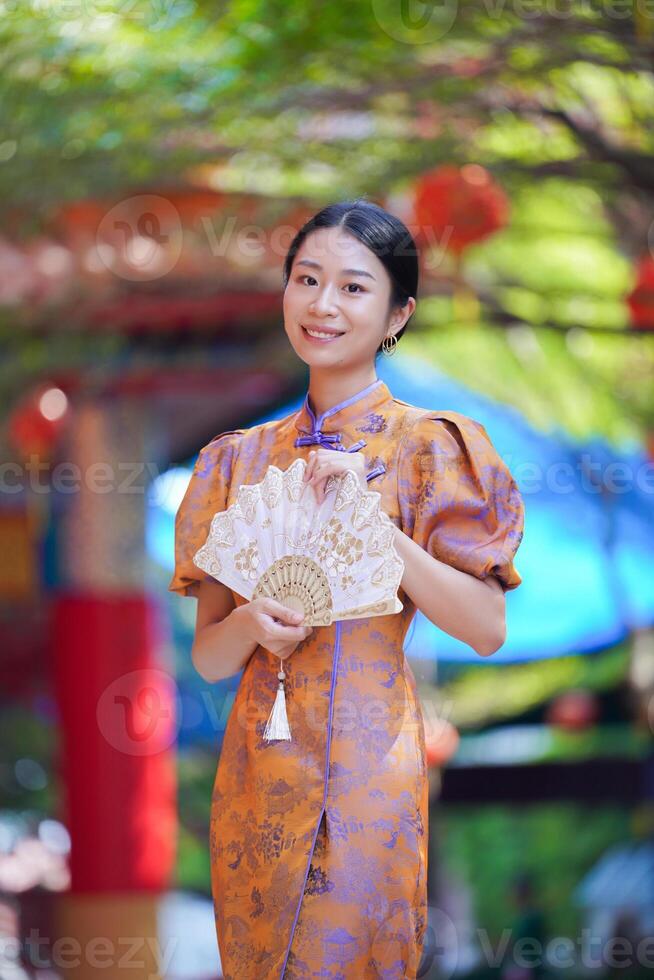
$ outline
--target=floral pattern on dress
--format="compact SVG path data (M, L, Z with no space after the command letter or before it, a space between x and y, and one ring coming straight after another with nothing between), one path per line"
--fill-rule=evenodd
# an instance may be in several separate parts
M278 660L259 646L246 664L227 723L211 799L210 830L211 878L218 940L225 980L305 980L322 977L331 980L404 980L417 976L427 917L428 787L423 716L413 674L402 645L417 608L401 588L402 612L317 627L285 662L285 689L292 740L267 743L261 736L276 693ZM260 482L271 462L285 470L299 455L306 460L314 442L298 443L319 428L321 436L339 434L343 451L361 442L366 461L386 470L373 486L381 495L380 505L393 522L434 557L481 578L494 573L507 590L521 583L512 561L523 534L523 509L518 489L480 424L456 413L427 411L394 399L386 385L378 381L317 419L308 410L308 397L299 412L280 420L219 435L201 451L176 519L176 564L170 590L193 596L205 574L192 563L193 554L204 543L213 514L234 502L240 484ZM247 601L233 592L235 605Z

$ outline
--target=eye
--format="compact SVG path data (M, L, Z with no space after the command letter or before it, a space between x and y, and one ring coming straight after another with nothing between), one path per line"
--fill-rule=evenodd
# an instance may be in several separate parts
M362 292L366 291L357 283L349 283L346 288L349 289L349 287L354 286L356 290Z
M311 279L315 282L317 281L314 277L309 274L302 274L298 277L298 281L302 283L304 279Z

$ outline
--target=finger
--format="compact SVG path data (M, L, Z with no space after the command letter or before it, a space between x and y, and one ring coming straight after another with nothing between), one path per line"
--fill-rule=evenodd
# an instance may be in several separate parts
M270 631L270 638L277 642L283 641L284 643L300 642L308 637L314 629L309 626L286 626L279 624L275 624Z
M265 612L279 620L285 624L296 624L302 622L304 614L291 609L282 603L268 596L265 606Z
M309 481L316 461L316 454L315 449L309 452L309 457L305 471L304 478L307 483Z
M326 498L326 490L328 483L332 476L339 476L339 470L330 465L320 475L318 481L317 488L319 492L319 500L321 501Z
M326 468L330 468L330 464L323 462L321 463L316 463L312 470L310 482L316 483L318 481L324 478Z
M315 496L317 503L322 502L323 496L321 490L321 486L324 488L325 478L320 472L316 472L312 480L312 484Z

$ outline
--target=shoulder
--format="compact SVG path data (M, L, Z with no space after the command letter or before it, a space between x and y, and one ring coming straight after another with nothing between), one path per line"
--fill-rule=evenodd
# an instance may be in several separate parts
M227 446L231 449L250 446L270 437L282 434L291 426L296 417L296 413L292 413L285 417L258 423L249 427L221 432L212 438L202 451L213 451L218 450L223 451Z
M227 467L231 468L231 463L238 452L238 448L247 431L243 429L227 430L216 435L204 446L200 449L195 466L195 472L200 475L206 475L219 465L223 468Z
M218 448L218 443L223 450L227 445L231 447L236 447L241 441L248 431L247 429L237 429L235 430L226 430L214 436L210 441L202 450L203 452Z
M427 448L456 457L472 453L494 453L495 451L490 438L484 426L476 420L458 412L446 410L429 410L407 405L405 432L402 442L403 451L414 451Z
M400 452L400 466L404 472L422 480L437 479L442 486L456 485L459 492L481 492L494 496L517 498L520 493L512 473L492 442L484 426L476 420L460 413L448 411L424 411L413 423L401 445Z

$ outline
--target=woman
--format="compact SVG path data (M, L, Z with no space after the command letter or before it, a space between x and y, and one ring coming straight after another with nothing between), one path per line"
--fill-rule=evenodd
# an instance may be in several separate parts
M212 797L210 841L213 891L219 944L226 980L416 978L426 924L427 788L423 721L413 675L403 653L403 640L417 607L441 628L472 646L481 655L490 655L504 642L504 592L521 584L512 562L522 536L523 507L516 485L479 424L455 412L421 410L395 398L375 373L375 356L393 350L416 306L418 263L414 241L401 221L372 203L362 200L327 206L306 224L293 240L284 264L284 327L293 350L309 367L310 383L302 409L286 418L217 435L201 452L176 520L176 569L170 589L199 597L192 657L197 670L209 683L244 669L225 734ZM406 565L399 593L403 612L311 629L270 598L248 601L202 573L193 563L193 555L207 537L211 517L234 502L239 485L259 482L272 462L284 471L299 455L307 461L306 479L320 501L328 477L350 469L381 495L380 505L394 524L394 545ZM267 742L261 737L276 693L279 658L284 660L286 699L292 741Z

